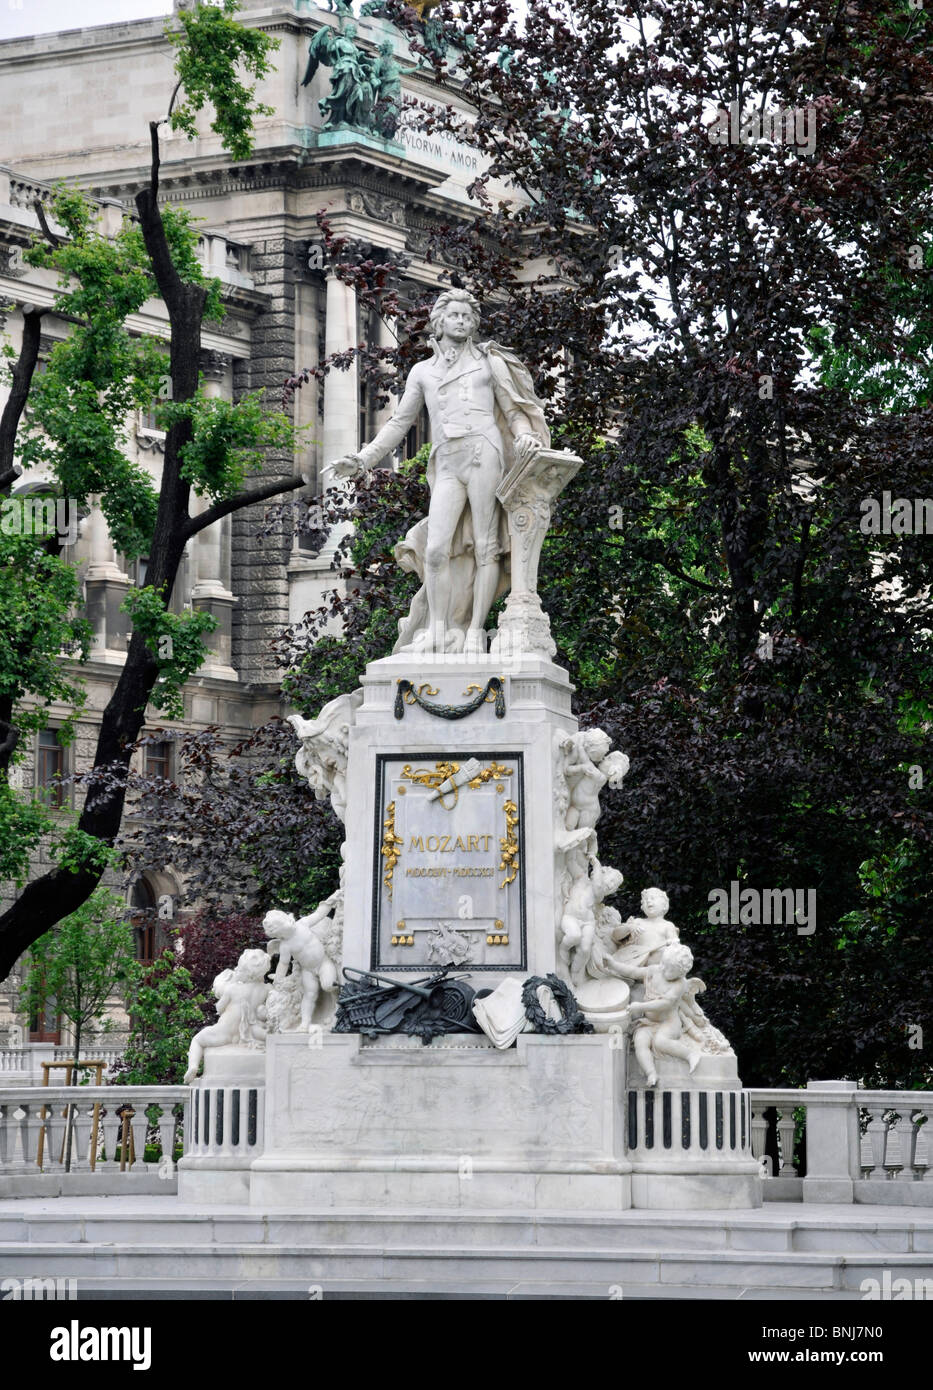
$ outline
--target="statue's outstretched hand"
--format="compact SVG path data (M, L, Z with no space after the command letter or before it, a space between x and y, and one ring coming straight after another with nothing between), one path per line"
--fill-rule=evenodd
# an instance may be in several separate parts
M362 471L363 464L359 454L352 454L338 459L331 464L331 470L336 478L347 479Z
M534 435L525 433L517 436L514 442L516 456L518 463L523 465L532 459L543 447L542 442Z

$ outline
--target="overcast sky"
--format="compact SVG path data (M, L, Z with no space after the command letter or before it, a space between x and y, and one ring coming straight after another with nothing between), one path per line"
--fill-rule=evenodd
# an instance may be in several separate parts
M78 28L172 13L172 0L0 0L0 39Z

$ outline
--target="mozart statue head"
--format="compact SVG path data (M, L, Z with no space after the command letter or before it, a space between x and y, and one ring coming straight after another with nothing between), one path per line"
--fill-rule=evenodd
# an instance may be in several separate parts
M461 289L452 289L439 295L432 308L430 316L431 330L435 337L440 337L444 330L444 321L449 310L454 307L466 307L471 311L473 320L470 332L476 332L481 323L481 311L479 303L469 291Z

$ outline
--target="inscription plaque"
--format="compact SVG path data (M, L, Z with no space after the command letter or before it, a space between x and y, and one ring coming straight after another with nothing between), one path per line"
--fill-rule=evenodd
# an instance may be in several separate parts
M462 970L505 971L524 968L526 961L523 834L524 821L522 753L500 752L463 754L447 751L418 755L379 755L377 759L376 822L374 829L374 912L371 969L408 971L437 969L452 962Z

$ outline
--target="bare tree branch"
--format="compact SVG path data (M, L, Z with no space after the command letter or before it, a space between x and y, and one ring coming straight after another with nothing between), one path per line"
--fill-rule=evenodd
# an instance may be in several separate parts
M215 504L206 511L190 519L183 528L183 534L186 540L231 513L249 505L266 500L272 497L306 486L304 479L299 476L284 480L280 479L249 491L245 491Z

